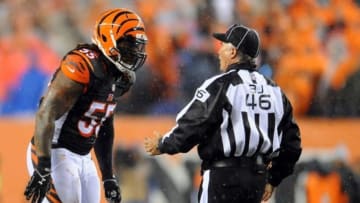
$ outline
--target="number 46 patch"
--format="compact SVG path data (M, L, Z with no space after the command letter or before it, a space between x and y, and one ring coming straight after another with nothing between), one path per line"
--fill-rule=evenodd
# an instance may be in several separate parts
M204 102L209 98L210 94L204 89L197 89L196 93L195 94L195 98L200 101L203 102Z

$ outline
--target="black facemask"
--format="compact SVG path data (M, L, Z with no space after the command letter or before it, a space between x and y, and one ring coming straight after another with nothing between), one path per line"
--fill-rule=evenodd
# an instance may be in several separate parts
M128 69L135 71L143 65L146 59L145 46L146 45L144 40L138 39L135 38L130 36L127 36L122 38L117 41L117 48L114 48L110 51L112 54L111 58L116 62Z

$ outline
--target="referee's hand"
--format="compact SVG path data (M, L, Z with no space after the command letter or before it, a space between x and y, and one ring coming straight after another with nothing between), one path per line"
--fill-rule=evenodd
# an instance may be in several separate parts
M152 156L161 154L158 147L159 141L162 137L162 135L160 133L156 132L154 132L154 136L150 137L145 137L144 143L144 147L147 153Z
M265 190L262 198L263 201L268 201L271 197L274 190L274 188L271 184L267 183L265 186Z

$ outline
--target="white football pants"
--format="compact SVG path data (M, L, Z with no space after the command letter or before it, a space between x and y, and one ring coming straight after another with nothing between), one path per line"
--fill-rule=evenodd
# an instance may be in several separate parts
M100 203L100 182L94 161L91 158L91 154L85 155L79 155L69 151L69 150L62 148L57 149L51 149L51 174L57 194L63 203ZM27 166L29 174L32 176L34 169L31 159L31 142L28 146L26 158L27 160ZM41 203L49 203L46 199Z

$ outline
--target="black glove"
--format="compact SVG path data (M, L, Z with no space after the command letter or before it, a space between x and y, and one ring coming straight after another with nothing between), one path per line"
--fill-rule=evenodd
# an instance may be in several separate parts
M51 166L49 157L39 157L39 163L32 176L26 187L24 194L25 195L27 200L31 199L31 203L41 203L43 199L44 199L47 192L49 191L50 187L51 178L50 171L50 166Z
M116 88L118 89L117 91L121 92L120 95L120 96L124 94L129 91L129 90L134 83L134 79L124 73L123 74L118 80L117 78L115 85L116 83ZM133 77L135 77L134 75Z
M103 181L105 194L105 197L109 203L120 203L121 201L121 197L120 188L116 179L114 178L110 178L112 179L107 179Z

